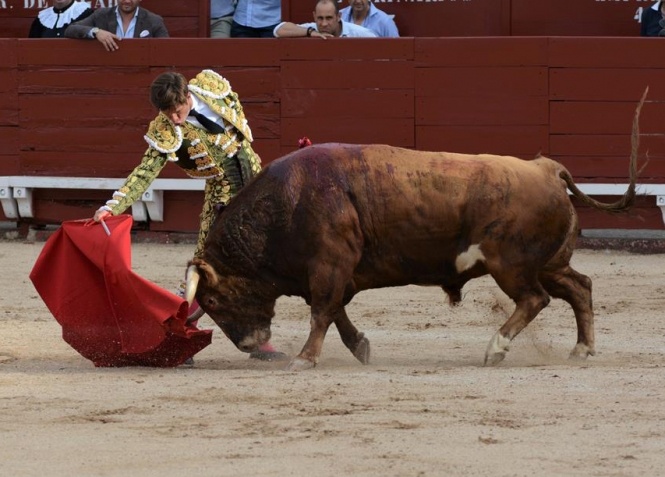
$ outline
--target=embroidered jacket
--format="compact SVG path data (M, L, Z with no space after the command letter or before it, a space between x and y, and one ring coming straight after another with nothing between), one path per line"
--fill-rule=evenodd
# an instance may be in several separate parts
M102 209L117 215L123 212L141 197L168 162L173 162L182 168L189 177L206 179L204 207L201 217L201 229L199 237L199 251L214 214L214 205L225 204L255 175L261 170L261 158L251 149L252 134L237 96L226 79L212 70L204 70L189 82L189 91L205 104L223 120L224 133L214 134L186 122L180 126L175 125L168 117L161 113L151 122L145 139L149 146L144 154L140 164L130 173L125 182Z

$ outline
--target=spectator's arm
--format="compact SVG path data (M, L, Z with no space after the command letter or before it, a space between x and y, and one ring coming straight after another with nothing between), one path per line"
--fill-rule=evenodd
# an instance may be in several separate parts
M157 27L153 33L153 37L158 38L165 38L170 36L164 22L162 18L160 18L161 22L159 26Z
M383 36L388 37L399 37L399 34L398 29L394 21L389 21L391 22L386 22L385 35L381 35Z
M307 37L315 33L319 34L313 26L309 24L300 25L289 22L282 22L275 27L273 33L275 37L284 38ZM308 36L308 30L310 33Z
M95 14L87 17L82 20L72 23L67 27L63 35L68 38L87 39L94 39L90 32L95 25L95 20L94 22Z

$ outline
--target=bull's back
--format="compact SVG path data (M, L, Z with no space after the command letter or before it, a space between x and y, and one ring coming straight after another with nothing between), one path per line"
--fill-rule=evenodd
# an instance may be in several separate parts
M534 248L534 256L545 257L554 253L571 225L571 206L563 183L558 176L558 164L547 159L526 161L511 157L416 151L379 145L324 144L305 148L269 165L265 175L284 182L283 197L296 210L307 211L306 224L315 224L305 237L303 223L292 229L291 244L304 240L333 243L316 235L330 227L352 229L352 220L361 232L362 256L357 268L358 281L366 284L362 288L409 283L441 283L443 276L454 273L455 259L475 244L488 254L499 253L512 244ZM383 283L368 283L377 279ZM298 210L300 200L305 204Z

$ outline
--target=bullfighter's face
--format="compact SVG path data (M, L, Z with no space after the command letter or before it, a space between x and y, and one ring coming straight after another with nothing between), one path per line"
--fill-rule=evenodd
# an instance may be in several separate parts
M274 300L265 300L256 295L249 282L245 278L219 276L207 262L195 259L201 277L196 292L196 299L201 307L236 346L240 350L244 352L253 352L261 345L269 341L271 334L270 328L271 320L274 315Z

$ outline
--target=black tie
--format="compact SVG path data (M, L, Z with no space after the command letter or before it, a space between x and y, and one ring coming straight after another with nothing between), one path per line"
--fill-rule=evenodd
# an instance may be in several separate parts
M193 116L205 129L212 133L217 134L224 133L225 129L221 126L215 122L211 120L204 115L200 113L193 109L189 112L189 116Z

